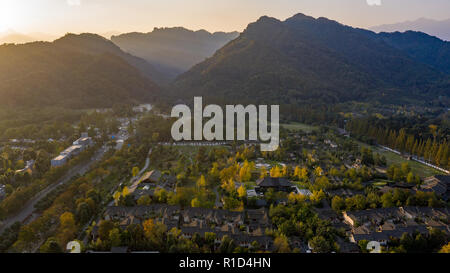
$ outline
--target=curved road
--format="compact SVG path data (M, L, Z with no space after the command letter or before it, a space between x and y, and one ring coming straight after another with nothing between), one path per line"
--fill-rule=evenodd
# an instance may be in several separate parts
M100 160L103 156L108 150L107 146L103 146L103 147L99 149L89 162L79 165L73 168L57 183L51 185L46 188L37 194L25 204L24 208L20 212L14 216L6 219L0 224L0 233L4 231L8 227L17 222L21 222L25 221L28 217L32 216L34 210L35 210L34 206L49 193L61 185L68 183L73 177L77 175L81 175L85 174L96 161Z

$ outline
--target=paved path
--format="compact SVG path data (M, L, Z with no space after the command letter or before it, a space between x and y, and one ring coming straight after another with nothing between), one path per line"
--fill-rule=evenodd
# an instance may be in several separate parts
M34 206L49 193L61 185L68 183L71 179L77 175L82 175L86 173L95 162L101 159L108 149L108 148L104 146L98 150L92 159L88 162L75 167L70 170L67 174L63 176L60 181L49 186L37 194L25 204L24 208L18 213L14 216L6 219L2 222L0 229L0 233L4 231L8 227L17 222L30 221L33 216Z

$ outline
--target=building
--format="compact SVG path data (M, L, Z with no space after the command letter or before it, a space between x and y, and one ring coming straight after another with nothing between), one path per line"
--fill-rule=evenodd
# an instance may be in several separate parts
M450 191L449 187L450 181L450 176L448 175L437 175L435 176L429 177L424 180L424 184L421 186L420 190L427 192L433 192L437 195L441 197L446 201L448 201L450 196Z
M267 190L272 189L276 191L291 192L295 190L294 184L293 184L287 179L285 178L265 177L258 180L257 181L257 187L254 189L261 192L266 192Z
M0 200L2 200L6 195L6 186L1 184L0 185Z
M265 250L269 250L273 245L272 239L265 235L265 230L272 227L267 209L252 210L248 210L240 212L224 210L201 208L182 208L178 206L172 206L164 204L154 204L147 206L123 207L111 206L107 207L104 215L104 219L114 221L123 229L132 224L138 224L143 222L147 219L153 219L164 224L168 229L177 228L181 231L182 236L186 238L191 238L196 234L203 236L207 232L216 234L216 245L220 245L222 239L225 235L234 240L237 245L244 247L252 247L255 243ZM98 234L98 228L94 228L91 234L92 239L95 240Z
M87 133L82 133L82 135L80 138L73 142L73 145L69 147L62 152L58 156L51 160L51 166L54 167L59 167L64 165L72 158L76 156L89 147L93 144L92 138L88 137Z
M162 178L162 174L161 172L157 170L152 170L154 171L147 172L144 174L140 180L140 183L156 183L160 182L161 176Z
M16 171L16 174L21 173L29 172L30 174L32 173L35 161L34 160L30 160L26 162L26 166L23 169L19 170Z
M449 213L447 208L413 207L402 207L398 208L386 208L349 212L343 212L344 221L350 225L351 231L349 237L350 241L356 243L361 240L376 241L383 245L387 244L391 238L400 238L405 232L410 234L417 232L424 234L428 234L430 228L439 229L450 235L450 228L448 224L448 217Z

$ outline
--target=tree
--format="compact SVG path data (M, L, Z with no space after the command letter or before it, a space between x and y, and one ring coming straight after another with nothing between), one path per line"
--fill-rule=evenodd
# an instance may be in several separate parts
M98 232L99 236L102 241L105 241L109 239L109 233L114 227L114 223L108 220L102 220L99 224Z
M301 170L300 179L304 181L306 181L308 178L308 171L306 167L303 167Z
M299 179L300 181L301 177L301 168L298 166L296 166L294 170L294 177Z
M317 166L314 171L314 172L316 176L320 176L324 175L323 169L319 166Z
M78 221L83 224L88 222L91 217L91 209L87 202L81 202L77 207L76 214Z
M439 253L450 253L450 243L446 244L448 245L443 246L441 250L440 249Z
M46 240L46 242L40 247L39 251L42 253L62 253L63 251L63 250L54 237L51 237Z
M144 195L140 197L137 202L137 205L142 206L147 206L151 204L151 199L148 195Z
M75 236L77 229L75 222L75 218L73 214L70 212L64 212L60 217L60 224L58 236L59 240L62 244L64 244L72 240Z
M260 170L260 179L262 179L266 177L267 175L267 170L265 166L262 166Z
M323 190L318 190L320 191L313 191L312 195L310 197L311 202L315 203L316 204L320 203L322 200L326 198L326 196Z
M332 249L330 243L322 236L315 236L309 241L309 245L310 245L314 253L327 253L331 252Z
M125 197L129 195L130 194L129 189L127 186L125 186L122 191L122 196Z
M109 240L112 247L116 247L121 246L122 243L120 231L118 228L113 228L113 229L109 231Z
M242 167L239 172L240 181L242 182L246 182L250 181L251 177L251 168L248 162L249 161L245 161Z
M344 199L337 195L333 197L331 207L332 205L332 209L338 212L339 212L345 209L345 203Z
M206 187L207 185L206 179L205 179L204 175L201 175L201 176L197 182L197 187L202 188Z
M392 207L394 206L393 197L391 193L389 192L385 193L381 196L381 201L383 208L387 208Z
M200 207L201 205L201 203L197 197L193 199L192 199L191 203L191 207Z
M290 253L291 251L289 244L288 238L284 234L280 234L282 235L276 237L274 241L274 244L275 252L280 253Z
M155 222L153 219L149 219L143 222L144 237L150 242L151 246L157 249L162 249L165 243L165 236L167 229L165 225L159 222Z
M140 171L138 167L137 168L136 166L132 168L132 176L135 177L139 174Z
M117 191L116 191L113 196L115 203L116 207L117 206L121 196L121 193Z
M247 194L247 192L245 188L243 186L242 184L238 189L238 192L237 190L239 198L243 199L246 198Z
M223 181L223 182L221 186L223 189L230 193L234 192L236 187L235 184L234 180L232 179L227 180Z
M218 250L219 253L233 253L234 249L236 248L236 244L235 244L233 239L231 239L228 235L224 235L222 239L219 247Z
M270 176L275 178L280 177L281 177L282 173L281 175L281 171L278 165L277 165L271 169L270 172Z
M415 178L412 172L409 172L407 176L407 183L413 183L415 182Z

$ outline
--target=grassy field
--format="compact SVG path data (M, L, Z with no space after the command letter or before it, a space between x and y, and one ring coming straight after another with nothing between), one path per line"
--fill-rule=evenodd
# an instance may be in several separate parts
M409 160L408 160L397 154L383 149L378 147L369 145L356 140L355 141L361 147L371 148L373 151L385 156L386 157L388 166L392 164L400 164L404 162L408 162L410 166L413 171L414 172L423 178L423 177L427 177L440 174L444 174L443 173L433 168L427 166L415 161Z
M318 127L301 123L292 123L288 124L281 124L281 128L282 127L286 129L297 131L299 130L309 133L315 130L318 130Z

